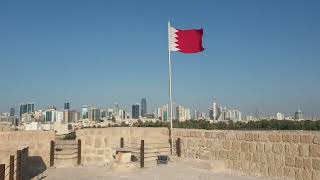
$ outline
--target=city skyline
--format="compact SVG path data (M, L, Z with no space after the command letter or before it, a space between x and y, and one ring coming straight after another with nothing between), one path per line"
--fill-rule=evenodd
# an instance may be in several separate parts
M147 98L141 98L141 103L134 103L129 105L119 104L119 102L113 102L113 104L108 106L87 105L83 105L79 106L78 105L74 105L69 101L64 102L62 105L52 105L44 106L40 107L35 105L37 103L31 102L21 103L16 107L10 107L8 111L4 111L0 113L6 113L11 114L12 110L17 113L21 115L21 107L26 110L22 110L22 114L26 112L34 112L38 110L43 110L43 111L52 109L59 110L65 110L71 111L75 110L81 113L83 108L89 109L112 110L118 117L119 110L127 112L131 112L133 116L133 107L138 106L136 113L135 119L139 117L143 117L148 113L153 114L157 114L157 111L162 107L168 106L168 104L160 105L155 105L149 104L152 108L150 112L146 111L147 113L143 115L142 104L148 102ZM202 110L198 108L190 108L190 106L185 106L184 104L180 104L173 101L174 111L174 115L176 112L176 108L180 106L187 108L190 112L195 111L198 113L204 113L210 118L217 120L216 112L218 108L227 110L238 111L242 113L241 109L230 106L223 103L218 103L212 100L208 105L207 110ZM299 108L290 112L276 111L268 113L256 109L255 112L243 113L244 116L248 116L264 118L268 118L272 117L277 118L279 112L285 117L290 117L294 118L296 115L296 113L302 111L306 117L311 119L320 117L320 116L307 114L304 113L303 109ZM27 110L29 106L32 106L33 109ZM189 117L194 116L194 112L192 112ZM66 109L66 103L68 108Z
M149 110L168 103L167 66L167 21L170 20L173 26L179 28L204 28L204 46L207 50L197 55L183 56L173 52L173 100L192 109L208 112L208 106L213 100L241 110L245 114L254 114L257 108L261 113L272 114L279 112L294 113L298 108L311 116L320 116L320 86L317 82L320 75L318 69L320 65L319 56L320 26L318 22L320 15L318 8L320 4L317 0L306 3L288 0L279 2L251 2L247 1L219 2L204 1L197 4L185 2L183 7L186 11L176 11L176 7L180 7L178 2L170 2L171 6L166 5L169 1L137 3L127 2L126 6L116 1L87 3L83 2L22 2L18 4L11 2L0 2L0 21L2 25L0 32L0 56L1 62L0 79L1 83L0 112L8 112L13 105L17 112L17 104L24 102L35 102L40 107L63 104L66 100L72 102L72 107L79 107L85 104L103 107L112 107L112 102L121 102L128 110L133 103L140 102L140 97L147 97L150 103Z

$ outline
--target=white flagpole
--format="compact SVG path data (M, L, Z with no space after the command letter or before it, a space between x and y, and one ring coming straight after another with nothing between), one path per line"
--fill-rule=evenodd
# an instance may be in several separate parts
M170 21L168 21L168 55L169 77L169 96L170 112L170 123L171 129L170 127L171 141L171 154L173 154L173 142L174 144L173 139L173 114L172 97L172 76L171 78L172 74L171 64L170 41Z

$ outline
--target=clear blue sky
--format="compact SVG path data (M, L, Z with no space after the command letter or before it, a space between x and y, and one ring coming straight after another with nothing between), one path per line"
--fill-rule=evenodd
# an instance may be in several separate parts
M261 112L272 113L276 111L292 113L300 106L307 115L319 114L320 106L320 2L316 0L303 1L287 0L270 0L258 1L254 0L200 1L128 1L121 0L113 1L66 0L44 1L27 1L1 0L0 5L0 79L1 84L0 103L0 112L9 111L10 106L16 106L21 102L35 101L37 107L45 107L52 104L62 108L63 102L69 100L74 108L85 104L100 107L109 106L116 101L126 106L139 102L141 97L147 97L150 108L167 103L168 96L167 43L167 21L171 20L172 25L180 29L197 28L204 28L204 52L200 54L188 55L172 53L174 100L180 104L206 111L210 102L214 100L229 107L238 108L245 113L254 113L257 107Z

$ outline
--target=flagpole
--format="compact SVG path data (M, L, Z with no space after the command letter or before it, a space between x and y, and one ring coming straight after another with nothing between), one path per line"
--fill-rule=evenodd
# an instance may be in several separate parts
M169 75L169 96L170 112L170 127L171 143L171 154L173 154L173 114L172 97L172 75L171 60L170 43L170 21L168 21L168 59Z

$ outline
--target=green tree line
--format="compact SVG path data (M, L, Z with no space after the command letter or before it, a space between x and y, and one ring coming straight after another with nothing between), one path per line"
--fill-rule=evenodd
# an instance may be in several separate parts
M201 120L197 121L193 120L190 120L182 122L177 121L173 121L174 128L198 129L202 129L211 130L215 129L222 130L299 130L316 131L320 131L320 121L312 121L308 120L302 121L277 120L262 120L258 121L240 122L231 122L233 121L226 122L210 123L209 121ZM149 121L145 122L139 120L133 124L133 127L170 127L170 123L161 121L153 122ZM122 123L121 126L125 126Z

